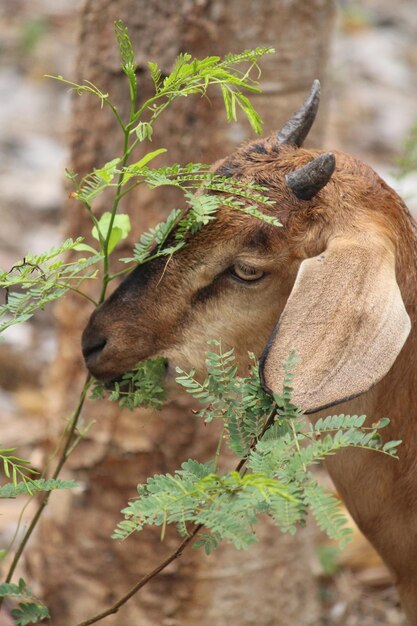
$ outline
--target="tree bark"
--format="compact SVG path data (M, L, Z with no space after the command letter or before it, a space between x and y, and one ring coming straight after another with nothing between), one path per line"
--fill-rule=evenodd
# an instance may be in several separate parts
M116 411L112 404L89 403L84 421L97 420L72 455L68 470L81 483L77 494L53 494L35 544L28 555L28 568L40 581L40 591L51 611L54 626L70 626L108 607L179 544L175 533L169 533L164 543L152 529L132 537L120 545L109 537L120 516L119 511L135 493L135 485L156 472L174 471L188 457L206 460L213 455L217 434L197 422L187 407L172 403L157 415L143 409L132 413ZM149 97L151 85L146 73L146 60L153 59L168 72L176 55L185 50L199 57L238 51L259 46L275 46L277 54L262 60L262 94L252 99L265 122L265 133L279 128L305 97L314 78L324 80L334 11L333 0L228 0L178 0L174 4L161 0L87 0L84 8L76 80L88 79L110 94L123 116L128 108L127 85L121 70L113 30L114 19L123 19L137 48L139 99ZM189 550L105 623L173 626L250 626L305 626L318 623L318 605L314 577L310 570L310 544L308 531L300 531L295 538L282 534L266 520L259 530L260 542L245 553L223 544L211 557ZM195 97L181 98L159 118L152 146L169 148L166 162L210 162L226 155L251 134L245 120L227 126L220 97L214 95L210 101ZM82 301L69 294L59 306L56 314L60 340L60 354L51 378L51 438L58 433L85 375L79 348L80 334L92 309ZM81 176L121 153L121 135L109 111L100 110L99 102L90 96L74 97L71 137L71 167ZM142 230L160 221L179 201L173 190L141 191L128 195L123 209L131 213L135 240ZM67 235L89 235L90 219L74 201L67 201ZM326 98L310 140L317 146L323 132ZM97 212L107 208L107 196L97 202ZM97 296L97 285L90 286L91 292Z

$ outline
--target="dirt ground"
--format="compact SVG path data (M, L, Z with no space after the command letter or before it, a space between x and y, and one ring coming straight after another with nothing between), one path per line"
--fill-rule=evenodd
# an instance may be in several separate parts
M0 268L9 268L29 250L35 252L49 247L60 240L61 209L63 196L63 174L67 159L66 128L69 111L69 98L62 86L44 77L45 73L71 77L77 38L77 12L82 0L14 0L0 3ZM356 3L345 0L340 2L339 26L334 42L330 116L326 147L349 151L365 159L406 198L412 211L417 215L417 172L399 181L395 178L396 160L412 125L417 122L417 13L414 0L368 0ZM36 465L40 458L43 438L42 419L42 382L57 350L51 316L48 311L31 323L10 330L0 348L0 427L2 447L19 446L19 452ZM378 557L356 529L355 540L339 555L330 543L318 534L314 572L319 581L323 609L321 625L366 626L406 626L388 573ZM13 537L22 502L3 500L0 521L0 548L6 547ZM0 626L7 626L6 617L0 617ZM27 510L23 520L30 518ZM323 482L329 480L323 472Z

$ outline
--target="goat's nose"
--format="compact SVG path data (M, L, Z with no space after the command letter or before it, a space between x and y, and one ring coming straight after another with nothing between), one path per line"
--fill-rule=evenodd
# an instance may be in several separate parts
M97 359L103 350L107 343L107 339L103 336L92 336L84 335L82 341L82 350L85 361L88 366L92 361Z

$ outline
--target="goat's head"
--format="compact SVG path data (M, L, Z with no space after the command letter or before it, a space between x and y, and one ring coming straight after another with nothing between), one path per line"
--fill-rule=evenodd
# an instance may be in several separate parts
M276 203L271 211L283 223L283 229L269 225L252 216L224 207L218 210L217 218L202 229L168 263L162 258L145 263L133 271L103 305L94 312L83 336L83 349L88 369L99 379L111 381L130 369L139 361L154 356L166 356L170 364L203 371L208 338L221 339L224 347L233 347L243 368L249 351L261 357L261 372L266 388L279 391L283 380L282 364L294 349L302 361L296 381L294 401L310 412L363 393L388 373L410 330L410 324L395 277L396 232L391 205L397 202L395 195L372 170L352 157L302 149L301 145L314 121L319 99L319 82L315 81L311 93L301 108L278 134L245 146L214 166L218 173L263 185Z

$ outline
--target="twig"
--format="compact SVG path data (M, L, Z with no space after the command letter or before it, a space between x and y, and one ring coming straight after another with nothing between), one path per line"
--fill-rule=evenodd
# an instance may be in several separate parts
M120 598L113 606L99 614L76 625L79 626L89 626L113 614L117 613L120 608L144 586L172 562L181 556L184 550L192 541L204 525L200 524L193 529L192 533L185 538L174 552L169 556L153 570L142 578L139 582L134 585L129 592Z
M73 414L72 419L68 427L68 431L64 447L57 464L56 468L51 477L53 479L57 479L68 457L72 442L73 436L75 432L88 391L92 381L92 377L88 376L85 383L77 406ZM10 583L17 565L21 557L26 545L35 529L44 509L48 503L51 492L45 492L42 497L37 510L23 538L18 547L8 572L5 582Z
M117 613L120 608L143 587L175 560L180 557L185 549L193 540L203 527L203 524L198 524L193 530L181 543L174 552L169 555L166 559L134 585L131 590L119 599L113 606L99 614L85 621L79 623L77 626L89 626L113 614ZM250 451L254 449L259 439L268 429L274 423L276 415L275 407L266 421L259 437L253 440L250 446ZM247 462L247 457L240 460L234 471L241 472Z

